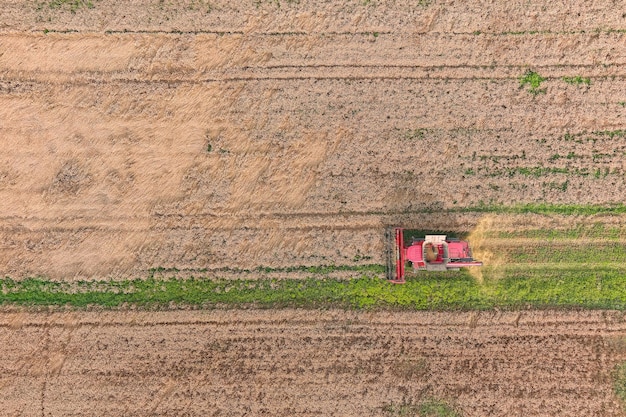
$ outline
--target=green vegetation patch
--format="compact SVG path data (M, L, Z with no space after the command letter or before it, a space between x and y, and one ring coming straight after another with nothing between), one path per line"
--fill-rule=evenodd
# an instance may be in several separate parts
M271 4L275 6L279 9L285 4L290 5L295 4L299 4L300 0L254 0L254 5L258 8L263 4Z
M456 410L446 403L441 401L434 400L430 400L421 404L419 408L419 417L460 417L460 414Z
M440 400L432 399L428 399L421 402L404 401L398 404L392 403L386 404L382 409L385 416L402 417L460 417L461 414L445 402Z
M583 215L587 216L601 214L626 214L626 205L622 204L605 205L569 204L531 203L526 204L510 205L484 204L468 207L457 210L450 210L448 211L476 212L502 214L546 214L569 215Z
M583 267L530 269L522 267L506 268L502 271L490 271L488 267L484 274L486 276L483 293L493 306L512 307L522 307L526 306L540 308L552 307L567 308L614 309L623 310L626 306L626 271L615 268L587 268ZM498 279L499 274L504 277Z
M596 263L600 264L612 261L621 261L626 260L626 246L619 242L596 242L581 244L566 241L561 243L551 242L545 243L538 240L537 244L525 246L516 246L507 251L507 259L514 262L525 263L547 263L551 264L568 263L576 263L580 264L589 263Z
M614 392L621 401L624 408L626 408L626 362L623 362L617 366L614 373Z
M595 222L590 224L579 224L572 228L568 229L533 229L510 231L496 231L487 233L487 237L493 237L503 239L513 239L517 238L538 239L546 241L587 238L599 238L606 240L614 241L626 237L626 229L614 226L608 226L599 222Z
M555 174L570 174L586 176L589 175L589 171L573 170L566 168L546 167L537 166L533 167L522 167L508 168L504 170L494 170L489 176L501 176L506 175L510 177L517 175L536 177Z
M528 91L535 96L539 94L546 94L546 88L540 88L541 83L546 80L546 79L533 70L529 69L519 78L520 88L523 88L527 85L529 85Z
M603 169L597 168L593 171L586 167L582 168L552 167L534 166L536 167L518 167L501 169L497 168L495 169L483 168L484 175L491 177L513 177L517 175L528 177L533 177L538 178L544 176L551 176L557 174L563 174L567 176L573 176L601 178L605 178L609 175L622 175L621 171L617 169L611 170L608 166ZM609 154L593 153L592 157L594 162L600 159L613 157ZM565 183L549 183L562 191L566 191L567 187ZM556 154L548 159L552 162L560 158L560 155ZM570 154L569 154L568 159L576 158ZM474 172L466 170L465 174Z
M591 85L591 79L588 77L576 76L570 77L564 76L566 77L562 77L562 80L569 84L575 85L579 85L584 84L588 86Z
M75 283L54 282L39 277L18 281L7 278L0 280L0 303L31 306L69 306L78 308L92 306L115 308L130 305L153 308L175 308L179 306L195 306L205 308L237 308L253 306L260 308L328 308L414 310L478 310L495 308L546 307L570 307L620 309L626 308L626 272L612 268L529 269L521 267L505 269L503 273L484 267L484 279L481 284L466 271L454 272L435 272L420 274L403 285L394 285L379 277L363 276L349 280L322 278L311 278L299 280L281 279L235 280L199 278L177 279L140 279L124 281L82 281Z
M626 137L626 130L622 129L616 129L618 130L595 131L590 132L566 133L558 139L565 141L571 141L577 143L591 142L595 142L599 140L610 140L622 138Z
M49 0L47 4L48 4L49 8L54 9L60 9L62 8L69 9L71 13L76 13L77 10L85 8L88 9L92 9L95 7L92 0Z

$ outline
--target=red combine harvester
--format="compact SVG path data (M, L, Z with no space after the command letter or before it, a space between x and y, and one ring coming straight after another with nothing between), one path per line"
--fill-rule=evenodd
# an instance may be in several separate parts
M414 238L409 246L405 246L403 228L391 228L386 230L387 279L391 282L400 284L405 282L405 270L406 262L410 261L415 271L437 271L458 270L463 267L482 266L482 262L473 260L471 249L467 241L463 241L456 238L448 238L444 235L427 235L422 238Z

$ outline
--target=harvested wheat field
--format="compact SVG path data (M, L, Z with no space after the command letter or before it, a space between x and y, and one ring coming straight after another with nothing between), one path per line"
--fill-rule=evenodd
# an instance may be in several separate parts
M128 416L241 416L245 415L302 416L622 416L612 392L612 375L617 362L626 359L626 321L622 312L583 312L383 313L285 310L238 311L164 312L108 312L32 314L6 312L0 319L0 341L3 353L0 404L4 415L41 416L121 415Z
M0 2L0 305L0 411L10 416L166 415L449 416L622 416L626 399L626 205L626 9L619 1L291 0L33 0ZM384 282L383 229L390 226L454 232L470 240L483 269L414 277L401 287Z

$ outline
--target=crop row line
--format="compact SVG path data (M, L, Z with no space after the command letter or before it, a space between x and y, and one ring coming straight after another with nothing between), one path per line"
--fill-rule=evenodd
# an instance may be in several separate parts
M471 167L465 171L465 175L471 175L482 172L486 177L512 177L516 175L520 175L526 177L539 177L548 175L559 174L570 175L584 177L606 178L609 175L622 175L623 171L618 168L610 169L607 167L603 169L599 168L588 168L550 167L536 166L534 167L522 167L502 168L478 167L475 172Z
M240 213L211 211L212 212L183 214L175 213L154 213L146 217L165 218L235 218L242 219L301 218L312 217L322 219L332 217L352 218L356 216L392 216L434 213L465 213L542 214L583 215L612 214L626 214L626 204L620 203L608 205L580 204L525 203L512 205L496 204L488 204L480 201L477 205L462 207L453 207L445 208L440 204L432 204L419 209L401 210L379 210L359 211L355 210L291 212L272 212L258 211L253 214L244 212ZM13 221L18 223L38 221L48 222L54 220L58 223L58 218L50 218L38 216L1 216L0 220L6 223ZM76 215L71 218L71 222L94 220L103 220L98 217ZM124 219L138 219L144 217L134 216L116 216L113 220Z

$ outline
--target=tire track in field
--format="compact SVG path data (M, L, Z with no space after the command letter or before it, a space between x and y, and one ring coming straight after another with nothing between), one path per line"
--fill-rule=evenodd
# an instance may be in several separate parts
M310 35L304 39L277 39L273 37L226 36L227 40L218 36L100 35L69 34L44 36L7 36L2 40L7 51L0 58L0 68L10 77L38 71L39 77L51 74L46 79L51 80L64 71L73 75L99 71L137 74L137 78L154 79L164 75L173 80L172 74L194 75L194 79L203 79L202 74L213 70L240 69L241 77L204 77L204 81L240 81L261 79L247 74L250 70L266 66L273 69L302 66L299 62L307 62L306 69L321 68L325 71L348 68L353 79L366 79L368 71L358 72L365 62L366 70L385 68L429 69L433 68L460 69L460 73L442 74L443 78L462 79L463 71L470 71L466 78L484 78L519 77L520 74L511 74L511 70L525 69L529 66L552 69L557 77L568 75L562 68L582 69L594 76L624 76L619 71L626 61L626 57L615 52L614 45L620 41L613 34L604 36L581 34L562 45L555 37L524 39L505 38L494 41L480 38L437 34L399 40L377 38L373 43L347 37L329 40ZM392 74L377 74L382 79L413 78L424 78L424 74ZM280 77L266 76L262 79L302 79L303 75L288 74ZM72 64L76 55L83 55L84 59L80 65ZM312 74L305 77L323 80L324 75ZM341 74L329 74L330 78L343 79ZM546 55L561 57L557 59L546 59ZM420 49L409 47L418 42ZM598 59L603 59L603 65L598 65ZM28 47L37 45L36 50Z

